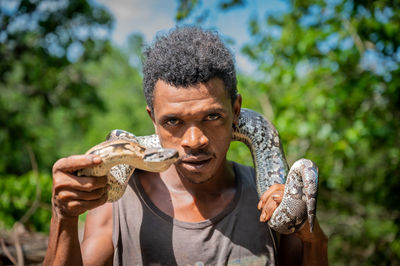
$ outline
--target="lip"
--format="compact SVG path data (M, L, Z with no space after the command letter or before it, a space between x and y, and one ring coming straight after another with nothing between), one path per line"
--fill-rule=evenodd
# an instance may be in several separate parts
M189 170L200 170L200 169L205 167L209 164L212 159L213 158L207 157L208 158L204 157L205 158L195 158L197 159L192 158L188 158L184 160L181 161L182 165Z
M188 157L184 159L180 160L184 163L190 163L197 164L202 162L211 160L212 158L209 156L200 156L196 157L192 156L193 157Z

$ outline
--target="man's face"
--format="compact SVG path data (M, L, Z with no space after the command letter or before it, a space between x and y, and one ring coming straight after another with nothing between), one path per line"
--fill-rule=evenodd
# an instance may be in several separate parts
M224 88L223 82L219 78L214 78L207 82L186 88L177 88L162 81L158 81L155 86L153 103L154 111L152 117L156 132L159 136L162 146L166 148L173 148L179 151L180 159L175 165L177 172L192 183L204 183L214 176L222 173L225 166L226 158L226 154L230 144L232 133L232 123L237 123L240 111L241 99L239 95L232 108L230 97Z

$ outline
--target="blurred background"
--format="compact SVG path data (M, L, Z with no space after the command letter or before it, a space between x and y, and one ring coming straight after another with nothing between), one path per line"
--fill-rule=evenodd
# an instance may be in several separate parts
M0 0L0 239L17 258L15 236L22 225L25 233L33 238L33 234L44 236L48 233L51 214L51 167L56 160L67 155L82 153L103 140L110 130L120 128L142 135L154 133L146 112L141 80L142 49L158 34L164 33L176 25L195 24L218 31L235 55L238 69L238 88L243 97L243 106L259 111L274 123L280 133L289 164L302 157L312 159L320 168L320 180L317 216L329 240L329 260L331 265L400 265L400 2L386 0L366 1L356 0L253 1L237 0L114 1L58 0ZM251 156L246 147L239 143L232 143L229 159L252 165ZM13 262L5 254L3 245L0 257Z

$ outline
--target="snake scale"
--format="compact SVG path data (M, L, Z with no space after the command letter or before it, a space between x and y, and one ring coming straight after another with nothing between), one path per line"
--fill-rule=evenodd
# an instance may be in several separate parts
M286 184L282 201L268 222L269 226L279 233L288 234L295 232L304 224L307 218L310 225L310 231L312 231L316 212L316 205L318 186L318 169L312 161L305 159L301 159L295 162L288 172L288 166L283 151L278 132L273 125L260 114L242 107L238 125L234 127L232 140L241 141L249 147L252 155L256 173L257 192L259 197L273 184ZM103 163L98 166L79 170L77 175L94 176L107 175L111 189L108 193L108 202L116 201L123 195L130 176L136 167L147 171L160 172L165 170L178 159L178 153L174 150L162 148L157 135L141 136L137 137L131 133L121 130L113 130L107 137L107 141L95 146L86 153L89 154L96 154L103 158Z

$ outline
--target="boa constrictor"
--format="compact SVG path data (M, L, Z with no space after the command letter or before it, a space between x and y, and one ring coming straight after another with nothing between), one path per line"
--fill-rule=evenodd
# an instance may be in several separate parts
M232 139L246 144L251 151L255 168L257 189L259 197L273 184L286 184L282 201L268 222L269 226L279 233L288 234L296 231L308 220L312 232L315 216L318 185L318 169L312 161L305 159L300 159L293 164L288 173L288 166L283 151L278 133L274 126L260 114L248 109L242 108L238 125L234 127ZM160 172L165 170L177 160L178 155L176 151L162 148L157 135L141 136L137 137L131 133L121 130L113 130L107 137L107 141L100 144L89 150L86 154L97 154L102 157L103 163L93 168L88 168L78 171L78 175L95 176L108 175L109 182L111 189L108 194L110 202L118 200L124 192L130 177L136 167L147 171Z

